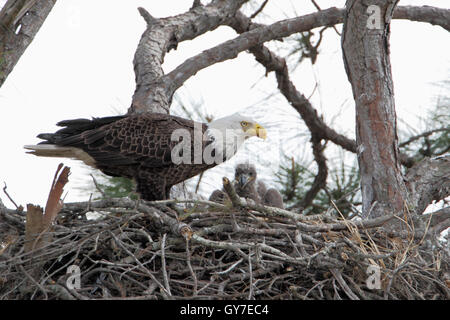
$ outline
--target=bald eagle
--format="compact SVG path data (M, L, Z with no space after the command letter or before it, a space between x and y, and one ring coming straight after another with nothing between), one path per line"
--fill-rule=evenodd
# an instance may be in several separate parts
M247 163L240 163L235 168L235 178L233 182L233 185L238 196L252 200L257 204L262 204L279 208L284 208L283 199L279 191L273 188L267 189L265 184L261 180L257 180L257 173L254 165ZM210 196L208 200L223 203L227 196L225 192L220 190L215 190Z
M86 119L65 120L56 123L63 128L54 133L39 134L38 138L45 140L36 145L25 145L32 155L47 157L62 157L78 159L110 176L119 176L134 179L136 183L136 189L144 200L157 200L168 199L171 187L227 160L234 155L246 139L255 136L266 139L266 130L253 120L237 113L208 123L202 123L167 114L148 113L143 114Z

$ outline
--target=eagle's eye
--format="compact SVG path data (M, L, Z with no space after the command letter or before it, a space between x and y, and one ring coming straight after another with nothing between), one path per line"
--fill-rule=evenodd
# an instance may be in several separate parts
M241 121L240 123L242 127L246 127L250 124L246 121Z

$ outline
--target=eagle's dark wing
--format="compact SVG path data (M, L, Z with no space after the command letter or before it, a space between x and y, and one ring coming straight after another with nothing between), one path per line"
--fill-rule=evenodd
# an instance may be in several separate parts
M47 140L44 142L61 146L68 146L82 149L94 159L97 167L109 174L114 174L114 168L118 169L117 175L124 175L123 170L119 167L128 166L142 166L152 168L167 166L171 164L171 151L178 141L171 141L171 133L177 129L186 129L192 134L194 127L194 121L164 114L141 115L112 117L89 120L83 119L61 121L57 125L65 127L53 134L42 134L37 136ZM203 130L207 129L203 123Z
M101 118L89 120L85 119L67 120L57 123L64 128L52 134L42 134L37 137L46 140L39 144L47 145L41 148L32 146L27 147L35 154L41 156L69 157L79 159L99 169L106 174L114 176L123 176L134 179L137 184L137 190L145 200L156 200L169 198L170 189L173 185L192 177L216 164L193 163L194 155L194 121L165 114L148 113L136 115ZM172 141L172 133L178 129L183 129L190 137L191 163L175 164L172 160L172 149L181 141ZM198 123L203 133L207 130L206 124ZM213 141L202 141L202 151L207 144Z
M263 199L263 203L266 205L283 209L284 207L283 199L279 191L273 188L270 188L265 194Z

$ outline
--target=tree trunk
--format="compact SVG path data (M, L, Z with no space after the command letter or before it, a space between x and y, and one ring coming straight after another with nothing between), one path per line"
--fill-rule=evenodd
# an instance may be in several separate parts
M13 69L28 46L32 41L47 17L57 0L8 0L0 12L0 88L10 73Z
M408 203L408 194L400 167L393 85L389 55L389 26L397 1L393 0L389 1L379 0L361 1L347 0L342 37L342 43L344 62L348 78L352 86L356 109L356 134L357 152L361 176L361 186L363 202L363 213L366 218L373 218L387 214L400 214Z

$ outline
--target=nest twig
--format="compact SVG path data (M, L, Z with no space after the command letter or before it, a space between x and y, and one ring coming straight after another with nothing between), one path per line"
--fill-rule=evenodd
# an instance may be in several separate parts
M360 222L333 219L319 216L307 217L285 210L242 203L238 207L205 201L173 200L137 203L129 199L123 198L64 204L52 231L52 241L37 252L23 252L25 214L0 206L0 227L7 230L1 234L0 261L0 299L418 299L448 299L450 295L448 285L449 259L448 248L434 239L407 235L394 235L383 229L381 220ZM71 288L68 284L67 268L73 265L80 267L81 288ZM379 269L379 290L369 286L367 270L370 265ZM94 211L102 217L95 220L86 219ZM35 265L41 268L40 272L35 272ZM15 234L8 240L5 234Z

